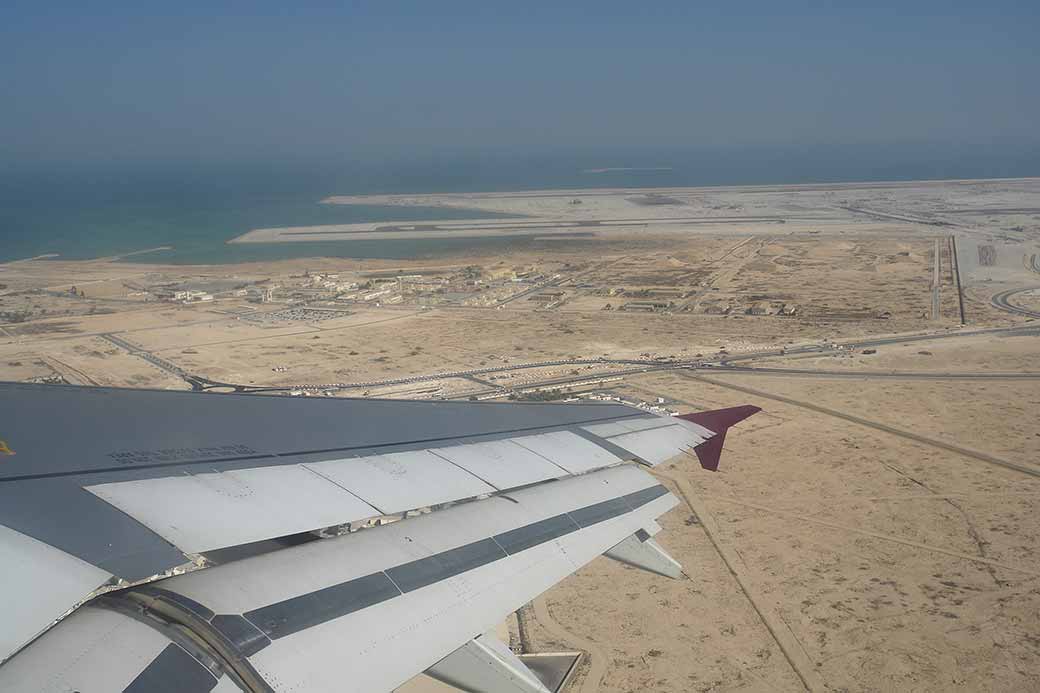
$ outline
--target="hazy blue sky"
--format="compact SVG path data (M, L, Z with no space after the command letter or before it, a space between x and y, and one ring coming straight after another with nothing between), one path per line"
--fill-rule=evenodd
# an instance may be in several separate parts
M6 0L0 8L0 156L9 160L306 158L316 156L378 158L453 152L615 148L849 144L1010 140L1037 143L1040 118L1040 1L1020 2L875 2L853 4L782 2L432 2L162 2L54 3Z

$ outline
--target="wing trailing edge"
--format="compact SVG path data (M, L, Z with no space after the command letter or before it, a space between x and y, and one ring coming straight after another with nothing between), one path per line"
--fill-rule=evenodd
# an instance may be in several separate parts
M526 665L504 644L491 636L483 635L468 642L426 670L426 674L446 684L470 693L498 692L505 693L551 693Z
M6 557L8 594L26 595L26 605L0 624L0 690L35 691L40 674L61 669L60 680L70 690L126 690L137 681L170 680L170 662L223 693L242 687L265 691L267 677L316 690L342 689L349 670L351 691L390 691L410 676L437 665L471 690L489 678L523 691L536 685L494 642L475 636L601 554L663 577L682 577L682 566L651 538L661 530L655 520L679 502L645 470L694 451L705 469L716 470L727 429L760 409L749 405L671 418L618 405L561 405L429 403L365 400L330 401L0 384L0 411L23 433L16 465L0 468L0 557ZM130 644L58 667L55 662L105 643L115 623ZM264 549L210 559L219 551L262 544ZM317 534L321 540L280 544L274 540ZM159 625L129 617L144 608ZM140 645L133 659L121 656L132 645ZM100 587L112 592L86 603ZM76 415L54 417L52 412L66 408ZM126 586L163 579L155 587ZM188 395L194 406L175 406ZM176 635L183 626L193 638Z
M672 557L644 530L640 529L607 551L602 555L627 565L645 570L651 573L678 580L683 574L681 564Z

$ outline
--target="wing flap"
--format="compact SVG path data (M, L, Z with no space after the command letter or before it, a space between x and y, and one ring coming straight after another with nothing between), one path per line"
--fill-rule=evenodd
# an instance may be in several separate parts
M549 689L502 643L491 636L485 635L469 641L424 672L433 678L464 691L493 691L505 693L550 693Z
M569 474L566 470L522 445L523 438L515 440L503 440L433 449L433 453L448 460L500 490L505 490L565 476Z
M333 482L303 465L284 466L234 470L101 484L87 487L95 495L118 508L187 553L200 553L374 517L382 513Z
M4 596L0 632L0 661L4 660L66 613L76 607L89 595L110 580L111 574L48 545L4 526L0 525L0 592Z
M621 460L599 445L568 430L544 434L361 457L221 471L194 472L86 486L87 491L131 517L187 554L197 554L472 498L619 464Z
M510 495L462 504L434 513L166 580L161 587L186 596L218 614L240 614L271 638L271 644L249 656L249 663L280 691L279 680L310 690L388 691L431 666L529 600L643 527L653 527L653 520L677 503L651 476L629 465L521 490ZM510 534L534 529L527 541L509 541Z
M418 450L376 456L309 463L308 467L377 508L385 515L492 493L496 489L469 472L427 450Z
M605 440L629 452L651 465L658 465L704 442L706 436L684 422L676 419L664 419L665 425L633 431L624 431L605 436Z
M572 474L578 474L614 465L623 461L602 447L572 432L566 431L556 431L516 439L518 444L556 464Z

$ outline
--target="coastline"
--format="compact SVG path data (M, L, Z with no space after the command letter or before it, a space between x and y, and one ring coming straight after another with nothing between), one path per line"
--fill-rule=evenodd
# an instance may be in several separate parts
M876 231L898 225L900 220L883 218L889 196L895 202L920 191L914 203L944 196L952 204L956 198L970 198L976 189L1007 197L1032 193L1040 177L1014 178L847 182L810 184L637 187L563 187L532 190L306 196L257 204L247 197L228 201L217 208L195 211L189 202L177 208L154 210L165 215L157 224L149 207L106 225L102 216L64 242L47 240L45 221L36 222L8 246L12 253L23 251L4 264L35 259L142 261L146 253L165 252L161 265L233 264L311 257L404 258L457 249L460 243L484 244L583 237L613 237L622 231L634 231L646 236L682 233L759 234ZM948 219L950 230L976 221L962 216ZM1035 225L1031 218L1019 219L1008 227ZM857 203L842 211L837 204L846 198ZM928 223L925 218L908 218L906 223ZM1024 205L1040 207L1030 196ZM32 253L36 248L59 252Z

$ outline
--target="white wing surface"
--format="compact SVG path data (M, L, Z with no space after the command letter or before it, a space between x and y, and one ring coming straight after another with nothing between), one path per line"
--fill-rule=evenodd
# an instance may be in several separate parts
M713 440L718 448L733 411L666 418L614 404L527 405L361 400L313 400L0 384L0 421L15 422L7 444L15 453L0 465L0 548L8 568L4 600L19 599L0 626L0 690L154 690L160 679L177 683L168 690L326 691L389 691L427 669L480 692L496 680L501 690L541 691L520 663L485 638L474 642L504 617L601 554L674 578L681 569L653 539L657 518L675 504L673 496L642 468L692 450L702 456ZM127 645L117 639L145 628L151 632ZM28 683L46 667L48 688Z

